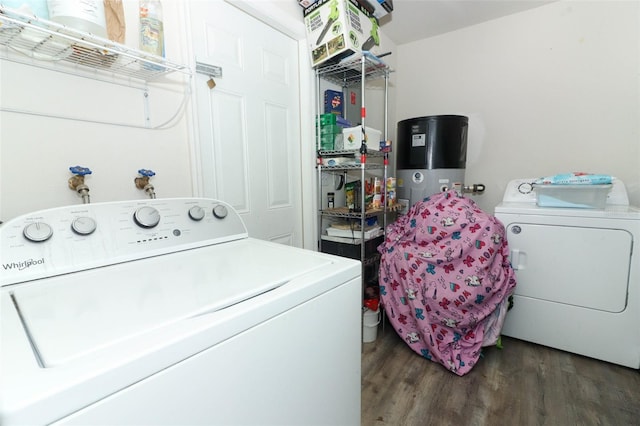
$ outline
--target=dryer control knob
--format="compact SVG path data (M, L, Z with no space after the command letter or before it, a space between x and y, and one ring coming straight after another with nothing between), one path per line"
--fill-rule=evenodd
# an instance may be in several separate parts
M160 215L158 210L153 207L149 206L143 206L136 210L134 214L134 219L135 223L141 227L146 228L152 228L159 224L160 219Z
M190 208L188 213L190 218L193 220L198 221L202 220L205 216L205 212L203 208L199 206L194 206Z
M523 194L528 194L532 192L533 190L533 186L531 183L527 182L522 182L524 183L519 184L517 188L520 193Z
M216 205L213 209L213 214L216 218L220 219L224 219L228 214L228 210L227 210L226 206L219 204L220 205Z
M29 241L38 242L42 242L47 240L53 235L53 231L51 227L47 224L43 222L37 222L27 225L23 230L23 234Z
M80 235L88 235L92 233L97 229L97 225L94 219L89 217L79 217L74 219L71 225L72 230L76 233Z

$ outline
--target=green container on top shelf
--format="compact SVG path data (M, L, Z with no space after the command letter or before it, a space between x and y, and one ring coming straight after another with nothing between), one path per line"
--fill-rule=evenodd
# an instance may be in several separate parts
M321 127L327 125L335 125L337 122L337 116L334 114L320 114L319 119ZM316 123L318 123L318 116L316 116Z

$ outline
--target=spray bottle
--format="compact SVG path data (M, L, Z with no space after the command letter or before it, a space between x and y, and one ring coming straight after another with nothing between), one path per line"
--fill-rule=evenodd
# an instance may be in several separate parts
M161 57L165 57L164 40L164 36L162 10L162 6L160 0L139 0L140 37L139 41L140 45L140 50ZM162 68L152 64L144 63L145 68L154 69L160 69Z

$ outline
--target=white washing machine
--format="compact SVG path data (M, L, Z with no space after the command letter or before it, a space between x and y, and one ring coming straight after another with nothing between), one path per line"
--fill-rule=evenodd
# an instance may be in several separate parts
M503 330L504 335L587 356L636 369L640 368L640 209L629 205L624 183L615 178L604 209L538 207L531 183L536 179L519 179L509 182L502 202L495 209L495 215L505 226L511 254L510 259L517 277L513 307L507 314Z
M0 227L0 425L243 425L324 424L360 425L361 285L359 261L249 238L240 216L226 203L208 199L159 199L72 206L36 212L11 220Z

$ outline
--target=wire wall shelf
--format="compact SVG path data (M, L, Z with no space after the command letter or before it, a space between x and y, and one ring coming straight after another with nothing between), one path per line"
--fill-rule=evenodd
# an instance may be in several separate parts
M0 4L0 45L7 47L4 52L0 51L4 59L56 70L73 74L135 79L147 82L155 80L164 75L176 72L191 76L191 70L186 66L172 63L161 57L142 52L97 36L33 16L23 14Z

